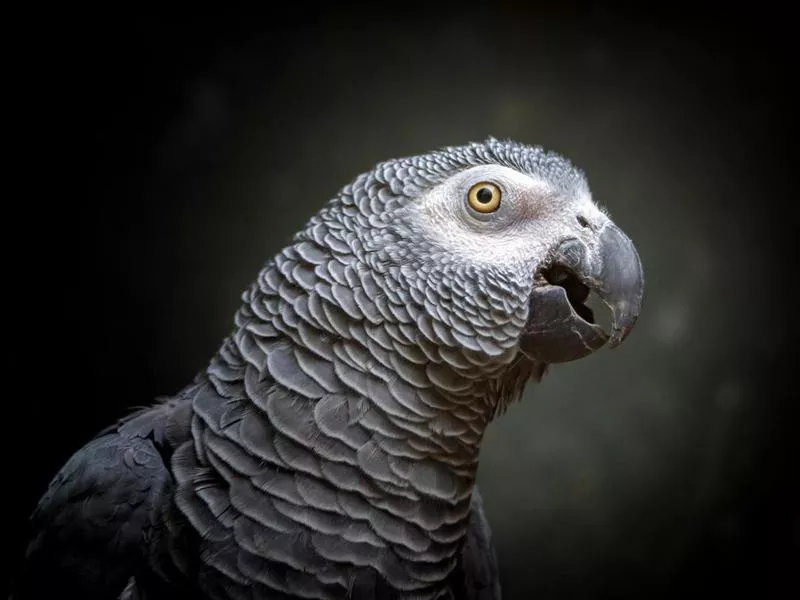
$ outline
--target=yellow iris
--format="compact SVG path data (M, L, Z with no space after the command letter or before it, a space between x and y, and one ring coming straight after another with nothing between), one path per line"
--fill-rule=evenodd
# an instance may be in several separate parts
M482 182L476 184L471 187L468 193L468 202L470 207L475 211L486 214L494 212L499 208L501 200L501 191L495 184L487 182Z

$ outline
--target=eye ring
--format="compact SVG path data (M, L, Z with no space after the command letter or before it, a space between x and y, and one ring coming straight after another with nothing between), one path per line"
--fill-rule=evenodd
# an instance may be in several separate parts
M502 195L499 187L491 182L481 182L472 186L468 192L467 199L469 207L479 213L484 214L488 214L497 211L500 205Z

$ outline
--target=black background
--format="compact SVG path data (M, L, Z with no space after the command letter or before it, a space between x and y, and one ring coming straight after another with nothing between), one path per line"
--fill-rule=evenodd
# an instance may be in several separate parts
M82 11L48 19L48 28L31 25L12 57L26 77L18 89L26 116L8 115L21 129L22 185L5 197L21 216L6 216L11 308L7 346L13 358L7 402L5 512L12 520L12 553L23 550L25 520L54 472L89 436L133 407L177 390L203 367L229 329L242 292L262 264L335 190L379 160L498 135L560 150L586 170L596 196L638 244L649 286L641 323L624 347L557 370L487 435L480 476L495 534L507 598L783 597L796 583L800 552L797 481L794 289L797 221L791 89L797 73L789 15L766 5L703 14L685 8L636 13L586 5L567 8L506 3L488 5L444 4L413 11L378 5L322 7L300 4L256 12Z

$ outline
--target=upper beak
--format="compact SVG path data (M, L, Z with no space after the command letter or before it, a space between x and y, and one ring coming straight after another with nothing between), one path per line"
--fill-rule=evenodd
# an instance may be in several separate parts
M569 240L561 244L556 252L556 263L572 262L566 265L580 281L594 291L612 309L613 329L609 342L609 347L613 348L619 345L627 336L637 321L640 311L644 288L644 279L642 265L637 251L632 241L614 223L608 223L599 235L598 249L594 258L587 252L585 246L576 240Z
M567 286L571 292L574 286L542 285L533 290L531 298L531 310L522 347L525 353L542 362L565 362L583 357L606 343L612 348L622 343L635 325L639 315L643 298L644 280L642 265L634 244L615 224L608 222L597 236L597 243L592 251L579 239L573 238L563 241L555 250L551 267L559 267L579 281L586 293L579 294L578 302L584 301L589 289L595 292L612 311L612 331L610 336L598 325L587 321L576 312L573 297L567 294Z

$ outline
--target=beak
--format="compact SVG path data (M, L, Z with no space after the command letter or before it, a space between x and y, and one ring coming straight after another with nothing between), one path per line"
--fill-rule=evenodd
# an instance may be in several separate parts
M597 244L592 251L580 240L573 238L564 241L555 249L553 262L540 274L544 277L531 293L530 315L520 347L525 354L541 362L567 362L587 355L608 342L609 348L615 348L625 340L637 321L643 300L644 278L640 258L632 241L615 225L609 222L597 235ZM592 311L582 304L593 290L610 309L612 314L612 330L609 335L593 322Z

